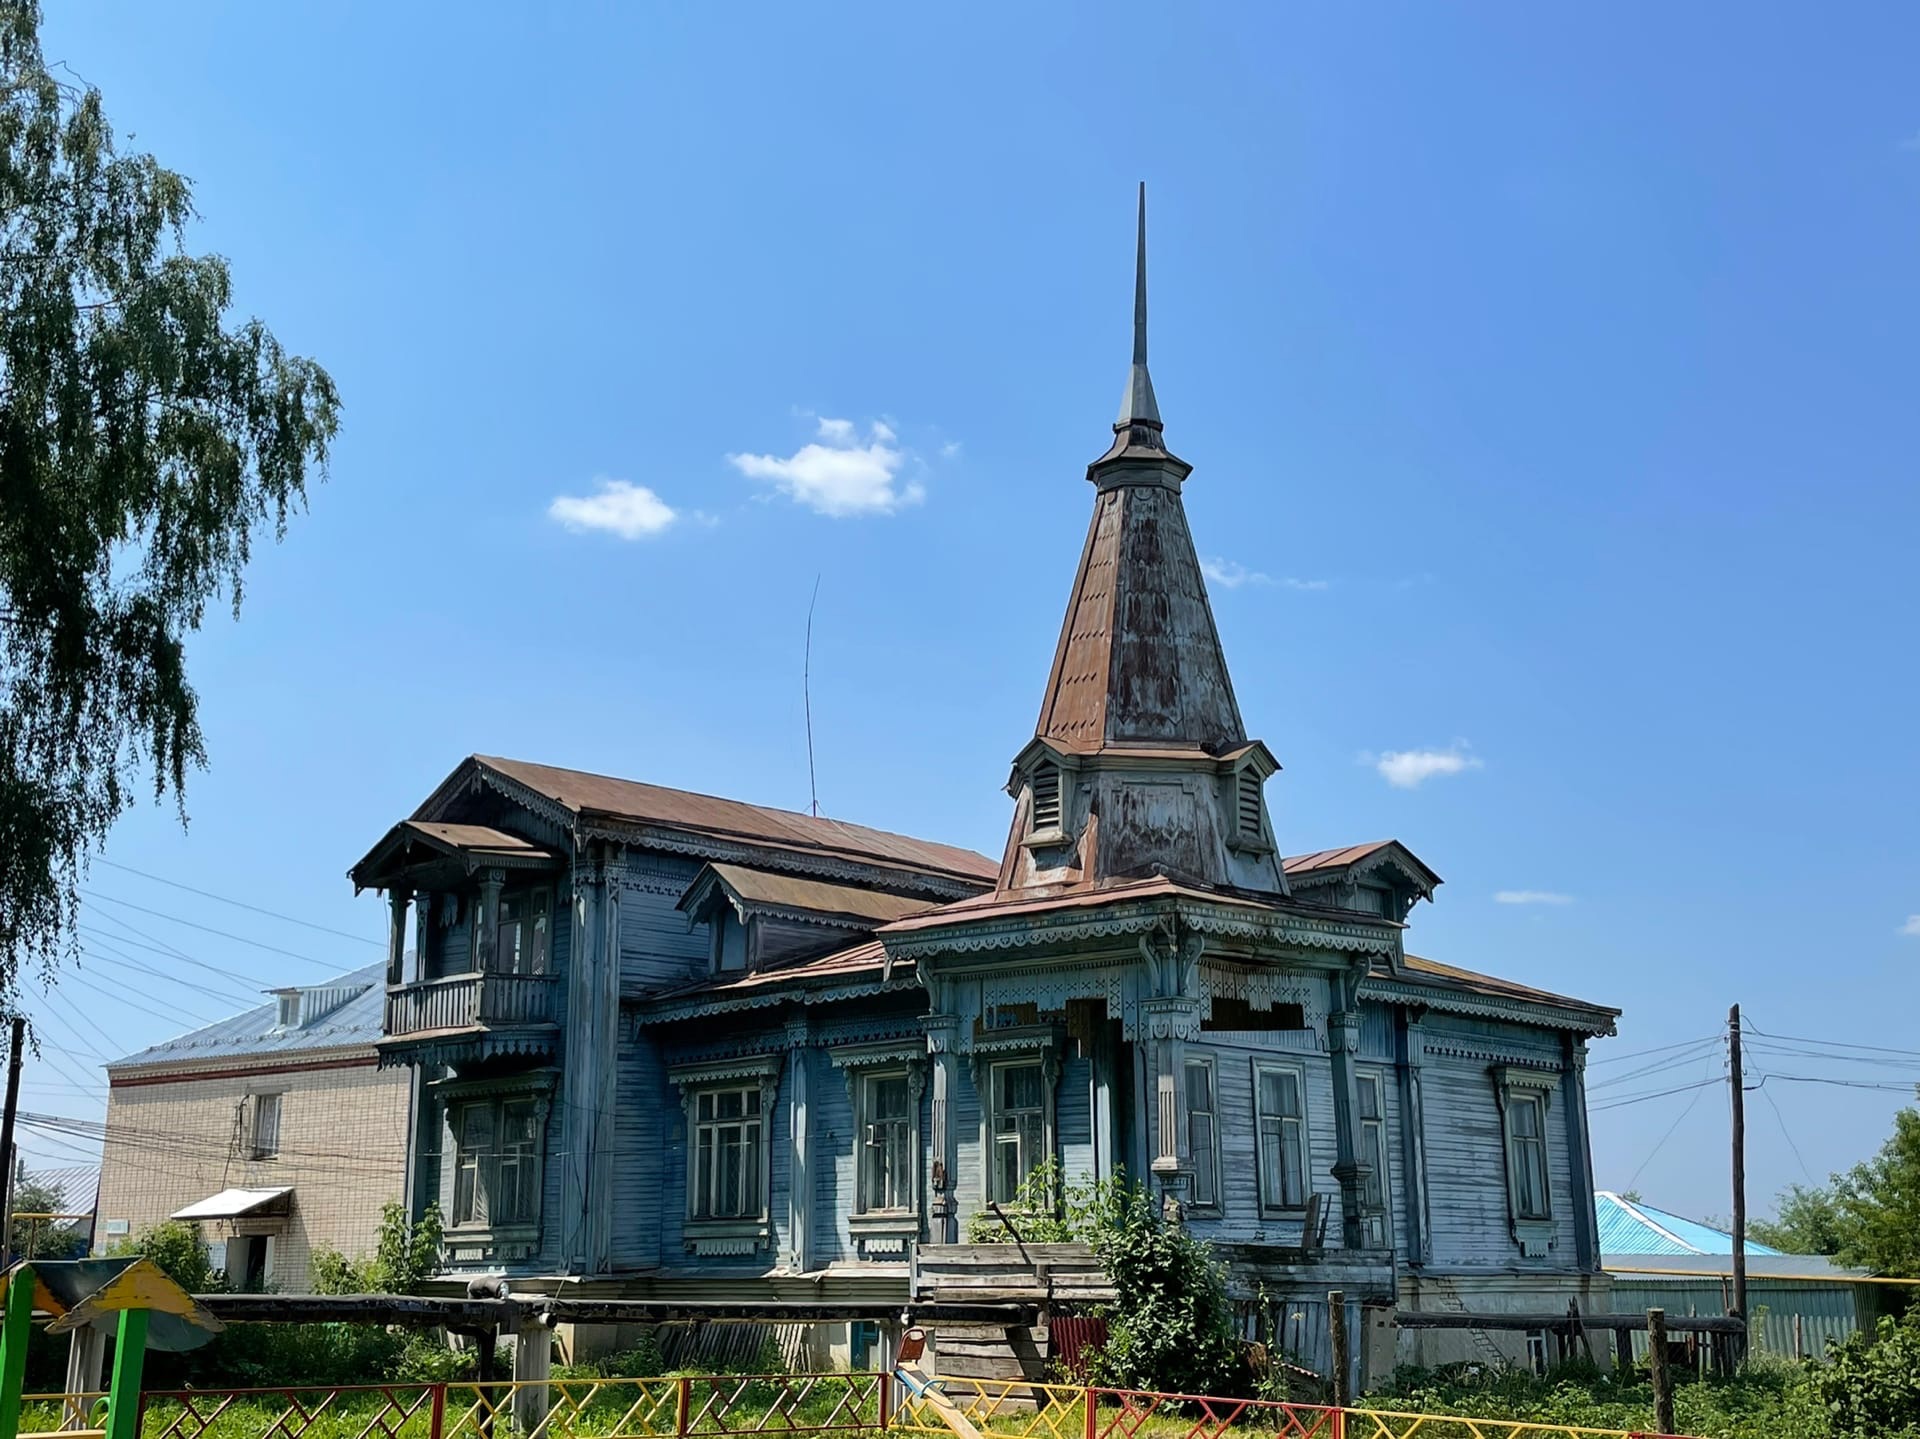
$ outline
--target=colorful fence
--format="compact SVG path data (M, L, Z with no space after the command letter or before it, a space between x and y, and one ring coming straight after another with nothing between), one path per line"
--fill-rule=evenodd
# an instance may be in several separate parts
M853 1434L884 1429L951 1439L954 1431L932 1408L882 1373L841 1373L473 1383L147 1392L143 1397L140 1439L720 1439L724 1436ZM1040 1383L946 1378L941 1381L944 1397L989 1439L1229 1439L1233 1435L1280 1439L1654 1439L1618 1431L1511 1420L1468 1418ZM82 1427L96 1396L28 1396L24 1433Z

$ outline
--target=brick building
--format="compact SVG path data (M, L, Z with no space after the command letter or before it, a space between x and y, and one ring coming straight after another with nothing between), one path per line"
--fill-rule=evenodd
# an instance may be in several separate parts
M403 1195L410 1100L409 1071L378 1068L375 1044L382 1030L383 970L377 965L317 985L280 989L263 1005L109 1064L109 1103L94 1242L101 1249L172 1217L197 1223L214 1262L237 1288L300 1291L310 1287L310 1255L325 1246L356 1256L372 1251L382 1205Z

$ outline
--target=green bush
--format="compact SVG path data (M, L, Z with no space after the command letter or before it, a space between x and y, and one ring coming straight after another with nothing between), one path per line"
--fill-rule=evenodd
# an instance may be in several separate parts
M193 1294L220 1292L226 1288L225 1275L211 1267L208 1251L195 1225L181 1220L167 1220L113 1246L108 1252L113 1255L139 1255L149 1259L179 1285Z
M438 1205L429 1205L418 1222L410 1222L405 1208L397 1202L385 1203L374 1254L357 1260L350 1259L339 1250L325 1247L314 1250L310 1261L315 1291L322 1294L415 1293L436 1270L444 1231Z
M1877 1439L1920 1432L1920 1317L1910 1312L1904 1319L1881 1318L1874 1333L1859 1332L1830 1350L1829 1362L1809 1371L1808 1386L1831 1428L1834 1439Z

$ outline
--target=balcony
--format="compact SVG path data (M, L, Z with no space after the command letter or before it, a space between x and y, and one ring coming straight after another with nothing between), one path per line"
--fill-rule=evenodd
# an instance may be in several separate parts
M388 987L385 1006L385 1035L387 1042L423 1037L499 1030L550 1029L554 1022L553 977L485 972L460 974Z

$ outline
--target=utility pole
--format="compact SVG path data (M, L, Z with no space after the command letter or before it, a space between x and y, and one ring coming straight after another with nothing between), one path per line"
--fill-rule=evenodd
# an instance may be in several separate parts
M1747 1316L1745 1139L1742 1034L1740 1007L1736 1002L1729 1011L1729 1067L1731 1114L1732 1241L1732 1313L1744 1321ZM1744 1361L1746 1350L1745 1333L1734 1337L1739 1359Z
M16 1168L14 1138L23 1055L25 1022L24 1017L15 1016L11 1023L11 1042L4 1108L0 1113L0 1157L6 1165L4 1179L0 1186L0 1220L5 1225L0 1231L0 1266L10 1267L12 1261L11 1244L12 1217Z

